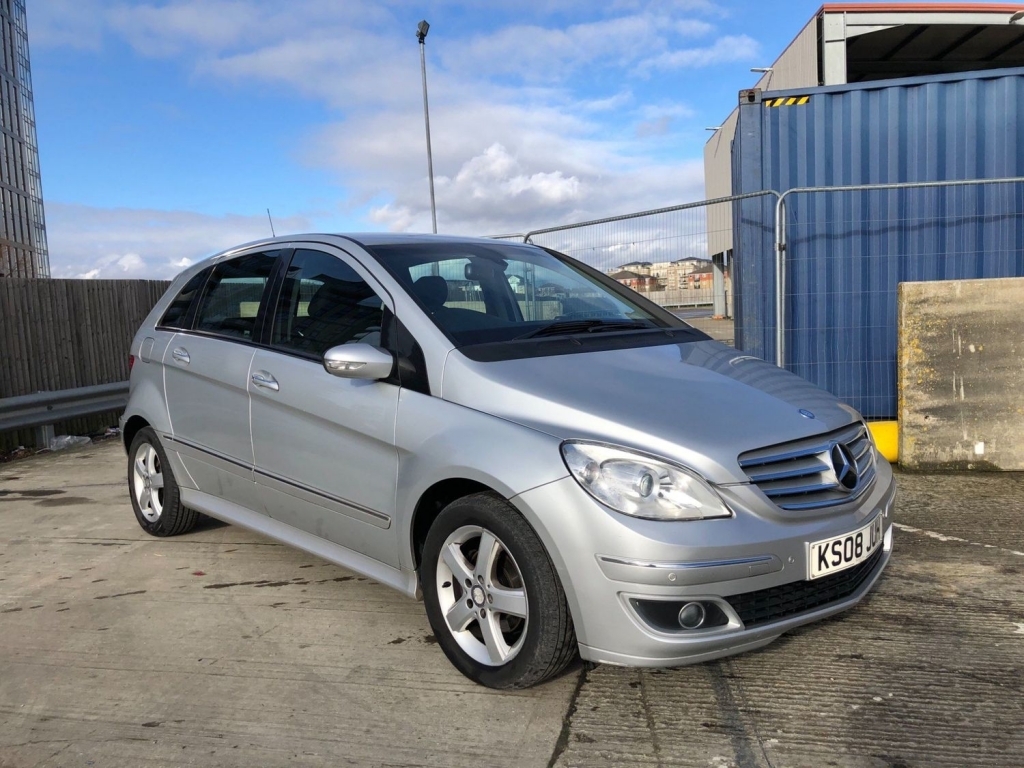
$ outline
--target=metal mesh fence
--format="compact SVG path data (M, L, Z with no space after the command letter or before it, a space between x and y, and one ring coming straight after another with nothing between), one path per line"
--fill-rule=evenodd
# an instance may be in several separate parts
M838 396L869 418L893 419L897 412L897 289L900 282L1024 276L1024 178L792 189L781 195L766 191L533 231L524 235L505 235L502 239L527 241L559 250L605 272L667 307L705 306L712 303L712 275L695 280L687 261L695 259L699 270L710 270L709 252L722 234L731 234L734 250L728 265L730 294L735 283L735 345L744 352L774 361Z
M767 192L693 203L538 230L525 234L524 240L562 252L610 275L665 307L684 307L711 306L714 298L714 283L709 242L715 234L730 234L733 228L731 203L744 199L775 194ZM722 264L726 271L719 282L723 303L731 292L728 265ZM507 235L503 239L512 239L519 236Z
M783 245L783 310L782 359L788 369L830 391L869 418L896 418L897 408L897 289L899 282L1024 276L1024 179L791 190L780 202L778 242Z

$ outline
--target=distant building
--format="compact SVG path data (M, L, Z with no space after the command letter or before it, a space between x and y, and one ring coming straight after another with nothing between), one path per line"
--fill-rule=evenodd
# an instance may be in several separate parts
M650 269L652 266L652 262L648 262L634 261L636 262L631 262L621 265L618 269L633 271L639 274L649 274Z
M613 279L634 290L644 292L658 290L660 287L658 278L654 276L642 274L629 270L621 270L608 275Z
M711 262L706 259L692 258L686 258L673 261L655 262L631 262L620 266L608 274L618 280L614 273L621 271L629 272L638 276L653 277L656 281L644 283L653 286L644 290L677 290L687 287L686 276L696 272L711 271Z
M652 264L650 273L658 278L664 289L669 290L677 290L685 286L687 276L696 271L711 270L711 263L704 259L689 258L668 262L660 262Z
M49 277L50 272L42 196L31 81L25 5L24 0L0 0L0 35L3 47L0 68L0 139L3 143L0 158L0 192L3 216L0 222L0 277Z

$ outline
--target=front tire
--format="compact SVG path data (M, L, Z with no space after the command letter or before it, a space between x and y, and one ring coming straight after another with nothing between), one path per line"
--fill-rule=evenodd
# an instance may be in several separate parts
M565 594L556 572L536 532L510 504L492 493L481 493L459 499L447 506L433 523L425 540L419 573L428 619L442 650L457 669L472 680L487 687L503 689L531 687L560 673L576 657L578 646Z
M132 442L128 454L128 481L131 501L136 518L143 530L152 535L160 537L179 535L190 531L198 521L199 513L181 505L180 492L164 450L154 430L148 426L139 430Z

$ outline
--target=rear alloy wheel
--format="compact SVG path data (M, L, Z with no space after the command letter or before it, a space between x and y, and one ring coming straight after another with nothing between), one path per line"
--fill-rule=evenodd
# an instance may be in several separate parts
M163 509L164 485L163 466L154 446L147 442L138 445L132 469L133 473L132 481L135 499L141 515L150 523L158 522Z
M152 535L163 537L186 533L195 526L199 516L197 512L182 505L178 486L160 441L151 427L145 427L136 434L129 449L128 460L128 476L130 496L136 518L143 530Z
M470 679L492 688L526 688L558 674L576 656L577 644L565 596L554 568L535 532L513 507L496 495L485 493L462 498L447 506L433 523L424 545L420 573L428 617L438 642L452 663Z

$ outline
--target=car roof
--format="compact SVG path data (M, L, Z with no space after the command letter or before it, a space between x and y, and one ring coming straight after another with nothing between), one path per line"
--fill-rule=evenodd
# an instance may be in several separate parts
M297 233L278 237L261 239L238 245L220 253L225 254L256 246L288 243L309 240L315 241L326 238L340 238L350 240L361 246L376 246L410 244L457 243L492 244L498 243L513 244L524 244L511 241L482 237L412 233L372 232L354 233L332 232L312 232L308 233Z
M230 258L242 251L252 248L286 244L305 241L322 241L336 238L351 241L362 247L409 244L425 244L438 243L492 245L537 247L532 244L482 237L409 233L377 232L351 233L327 232L310 232L285 235L277 237L260 239L236 245L212 255L195 263L178 274L177 278L188 278L215 262Z

